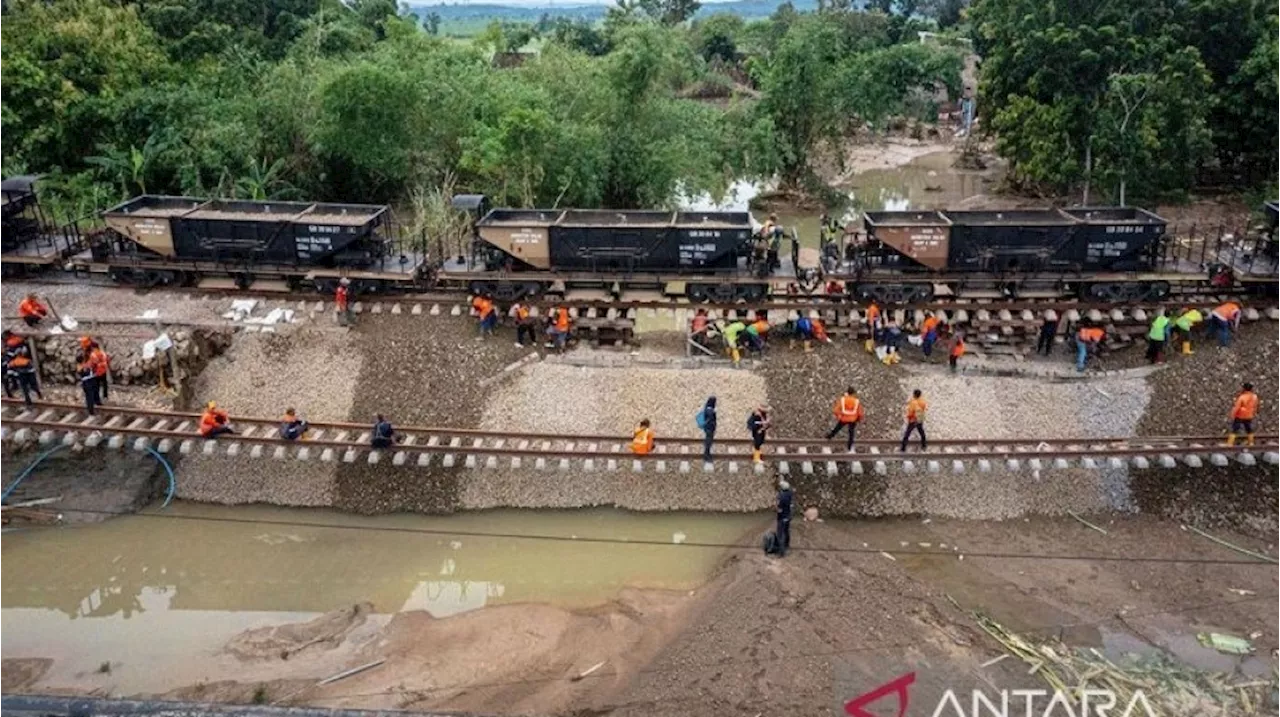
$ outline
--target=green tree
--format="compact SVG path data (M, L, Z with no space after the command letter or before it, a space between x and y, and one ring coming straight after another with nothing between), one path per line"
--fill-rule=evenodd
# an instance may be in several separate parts
M702 3L698 0L639 0L640 6L647 15L663 25L670 26L683 23L693 17L700 8Z
M710 61L716 58L728 63L736 62L738 53L737 42L745 27L745 23L741 17L734 13L722 13L715 14L694 23L693 32L697 49L704 60Z

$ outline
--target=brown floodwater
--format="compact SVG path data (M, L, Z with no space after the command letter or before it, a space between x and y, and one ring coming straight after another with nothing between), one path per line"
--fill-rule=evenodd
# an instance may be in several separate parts
M217 658L228 639L247 629L309 620L324 612L364 602L373 604L375 626L399 611L424 610L439 618L494 605L534 601L576 608L607 602L625 587L689 590L704 583L725 551L680 543L752 543L744 535L763 522L759 516L680 513L644 514L605 509L566 511L489 511L437 517L417 515L362 517L324 510L215 506L179 503L163 511L166 517L126 516L95 525L10 531L3 536L1 635L3 658L50 658L55 662L40 684L68 686L96 683L102 663L111 663L109 685L122 693L159 690L217 677ZM619 542L583 542L583 538L607 538ZM544 536L556 539L527 539L514 536Z

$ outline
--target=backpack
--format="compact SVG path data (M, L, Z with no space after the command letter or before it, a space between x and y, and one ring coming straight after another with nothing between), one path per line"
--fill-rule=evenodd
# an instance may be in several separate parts
M699 411L696 415L695 421L698 428L705 430L707 426L706 413L706 409L704 409Z
M812 325L811 320L807 317L801 316L796 323L796 330L800 333L809 333L812 329Z

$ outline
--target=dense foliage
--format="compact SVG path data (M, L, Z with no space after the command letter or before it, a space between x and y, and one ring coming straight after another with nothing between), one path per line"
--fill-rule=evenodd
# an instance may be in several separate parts
M658 206L670 202L679 190L716 192L737 176L804 176L815 141L903 112L914 93L958 85L959 58L952 52L917 45L907 29L915 20L837 7L806 15L787 9L766 22L719 15L689 23L697 0L624 0L598 25L548 20L536 24L496 23L471 41L437 37L432 17L399 16L393 0L58 0L15 0L6 4L3 28L3 172L43 172L64 215L83 214L135 193L157 193L415 203L429 186L480 192L512 205ZM504 69L490 55L518 51L533 44L538 56Z
M1277 169L1277 21L1274 5L1255 0L1085 0L1067 3L1046 3L1039 0L977 0L970 11L977 51L983 58L980 92L983 109L1001 152L1011 160L1014 179L1025 186L1062 191L1081 185L1104 191L1117 201L1128 193L1150 197L1184 192L1201 179L1246 186L1275 180Z

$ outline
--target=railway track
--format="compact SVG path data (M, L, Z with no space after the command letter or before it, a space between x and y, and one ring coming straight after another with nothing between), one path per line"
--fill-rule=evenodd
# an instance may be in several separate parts
M713 465L701 463L701 438L661 438L654 452L641 457L630 453L628 437L612 435L581 435L487 431L463 428L398 426L398 443L386 449L370 448L368 425L336 422L314 422L305 440L289 441L279 438L276 419L239 416L230 418L239 433L210 440L197 435L198 414L109 406L99 406L99 415L90 418L79 405L41 402L30 408L11 398L0 404L0 441L20 445L101 447L167 453L238 456L267 459L354 463L430 466L435 463L446 468L659 472L765 472L765 465L751 465L747 439L717 440ZM1007 470L1030 470L1174 467L1280 464L1280 438L1275 434L1258 435L1256 447L1225 446L1218 436L1057 438L1035 439L946 439L933 441L929 452L898 453L896 440L861 440L855 453L844 452L842 439L771 439L764 460L780 474L825 471L826 475L926 471L930 473Z

